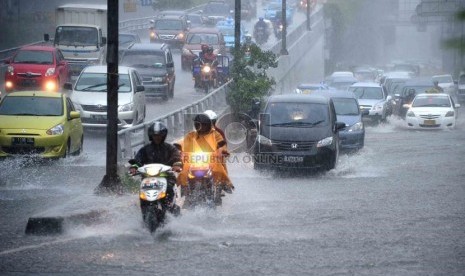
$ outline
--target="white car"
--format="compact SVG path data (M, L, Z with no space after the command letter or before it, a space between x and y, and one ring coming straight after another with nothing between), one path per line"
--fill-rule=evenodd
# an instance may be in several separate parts
M444 93L436 94L427 94L425 93L416 95L411 105L404 105L409 108L406 115L406 120L408 128L423 129L436 129L455 128L456 123L456 119L458 115L457 110L460 106L459 104L455 104L450 95Z
M442 88L443 88L444 92L449 94L452 95L454 94L456 90L456 86L451 75L449 74L445 74L447 75L436 75L432 77L433 82L436 81L438 81L438 85Z
M65 89L72 90L70 97L77 110L80 111L82 123L83 127L90 127L103 128L107 126L107 65L103 66L91 66L84 68L73 87L70 82L65 85ZM119 78L118 101L118 127L123 128L130 127L144 122L146 112L144 87L136 70L130 67L118 66Z
M387 117L391 112L389 110L393 108L390 106L391 100L391 96L387 95L387 93L381 85L377 83L363 82L358 82L350 86L348 90L354 93L358 100L360 109L362 111L368 111L368 115L364 116L364 118L368 118L376 122L385 121Z

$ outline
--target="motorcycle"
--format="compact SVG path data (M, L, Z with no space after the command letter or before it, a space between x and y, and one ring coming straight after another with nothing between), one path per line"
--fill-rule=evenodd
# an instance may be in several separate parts
M275 30L274 30L276 38L279 40L282 38L283 26L284 25L280 24L275 26Z
M214 70L215 70L217 63L216 59L213 63L206 62L198 56L194 63L193 68L193 78L195 82L194 86L197 88L202 88L207 95L212 87L216 87L216 82L217 82Z
M184 204L191 208L198 206L205 206L211 208L216 208L216 206L221 206L222 202L222 186L214 183L213 172L211 163L213 156L208 153L197 152L199 153L192 153L189 160L191 160L188 171L188 178L186 190L182 193L186 193ZM219 148L225 145L224 141L218 143L217 148Z
M137 161L133 159L129 160L129 162L132 166L137 167L137 171L135 175L141 175L141 180L139 188L139 195L141 212L144 223L151 233L164 224L167 210L174 215L180 215L180 207L174 204L174 197L176 185L173 185L173 197L170 201L168 197L168 177L174 177L174 172L172 172L171 167L161 164L155 163L142 166L138 166Z

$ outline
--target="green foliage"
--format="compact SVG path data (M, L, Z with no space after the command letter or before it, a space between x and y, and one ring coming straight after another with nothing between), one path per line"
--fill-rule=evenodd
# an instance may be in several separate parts
M243 112L247 113L250 109L252 100L256 98L262 99L265 95L267 95L275 83L274 79L267 76L266 71L270 68L276 68L278 65L275 54L270 51L263 51L256 45L249 45L251 46L242 45L240 49L234 51L234 59L231 74L234 81L231 87L231 90L227 97L228 102L231 108L232 112L236 113ZM246 60L245 54L248 47L250 49L251 55L250 59Z
M123 190L127 193L132 193L134 194L138 192L139 188L139 182L138 178L133 177L127 174L128 173L122 173L124 174L120 174L121 184L122 182Z

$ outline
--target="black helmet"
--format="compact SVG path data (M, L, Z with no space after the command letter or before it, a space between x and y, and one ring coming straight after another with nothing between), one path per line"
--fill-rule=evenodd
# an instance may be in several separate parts
M209 117L205 114L199 114L194 117L194 126L196 130L199 134L205 134L211 131L212 127L212 123Z
M214 51L214 50L213 46L209 45L211 46L208 46L207 52L209 53L213 53Z
M148 131L148 137L151 142L152 140L152 136L155 135L162 135L163 137L163 141L165 140L168 133L168 129L167 129L166 125L159 121L156 121L149 126Z

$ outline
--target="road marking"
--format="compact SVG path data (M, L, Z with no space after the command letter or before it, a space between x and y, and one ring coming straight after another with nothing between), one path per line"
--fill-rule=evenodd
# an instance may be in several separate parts
M77 238L70 238L66 239L63 239L57 240L50 242L46 242L35 245L24 246L17 248L7 250L0 252L0 256L10 254L28 250L33 249L35 249L46 246L51 245L62 243L65 243L74 240L79 239Z

